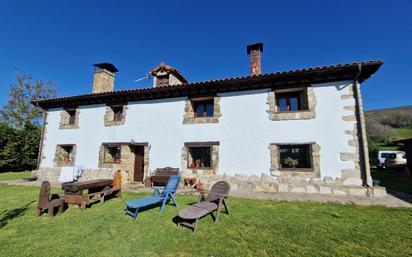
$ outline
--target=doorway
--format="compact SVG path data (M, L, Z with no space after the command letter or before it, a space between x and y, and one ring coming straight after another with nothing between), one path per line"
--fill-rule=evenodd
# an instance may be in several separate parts
M144 146L134 146L134 153L135 157L134 168L134 172L133 181L136 182L143 182L144 176Z

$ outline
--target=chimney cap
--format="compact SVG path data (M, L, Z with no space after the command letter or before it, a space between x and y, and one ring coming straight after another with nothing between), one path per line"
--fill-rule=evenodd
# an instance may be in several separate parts
M260 50L258 51L263 52L263 43L257 43L253 44L247 45L247 54L249 55L252 50Z
M108 71L113 73L118 72L118 70L113 64L107 63L100 63L98 64L94 64L93 66L97 68L104 69Z

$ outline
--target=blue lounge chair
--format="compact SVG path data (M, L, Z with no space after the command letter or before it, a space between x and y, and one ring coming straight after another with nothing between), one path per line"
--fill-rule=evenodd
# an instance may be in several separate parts
M131 215L135 221L138 214L139 209L152 205L156 204L161 203L160 213L161 211L162 213L166 203L171 198L176 207L178 207L178 204L174 197L174 195L180 182L181 176L170 176L168 181L162 192L160 192L160 188L155 187L153 192L153 196L150 196L135 200L126 202L125 215Z

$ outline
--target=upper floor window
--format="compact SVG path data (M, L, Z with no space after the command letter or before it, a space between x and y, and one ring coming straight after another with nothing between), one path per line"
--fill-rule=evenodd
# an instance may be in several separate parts
M113 106L115 107L111 107L113 111L113 121L121 121L123 117L123 106Z
M214 113L214 102L213 97L212 99L200 101L193 101L192 103L195 117L213 117Z
M269 109L266 111L269 115L269 119L273 121L289 120L312 119L316 117L316 100L314 88L310 86L305 87L301 87L297 88L296 87L284 88L275 88L268 92L268 99L267 104L269 105Z
M79 109L77 108L68 108L61 111L61 118L59 126L60 129L69 129L78 128L79 113Z
M185 111L183 118L183 124L197 124L214 123L218 123L219 119L222 115L220 105L220 96L204 96L202 97L195 97L197 98L192 97L187 99L185 103L185 107L184 111Z
M290 112L295 111L308 110L308 107L306 97L306 91L296 91L298 92L293 92L275 93L277 111L280 112Z
M66 110L69 116L68 126L69 125L73 125L75 124L76 114L76 110Z
M107 105L106 110L104 117L104 124L106 127L109 126L117 126L125 124L126 116L127 105L121 104L108 106Z

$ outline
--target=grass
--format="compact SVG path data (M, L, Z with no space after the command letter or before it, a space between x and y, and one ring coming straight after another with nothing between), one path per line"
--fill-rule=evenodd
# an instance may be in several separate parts
M371 173L371 174L374 180L375 179L380 180L380 185L385 187L388 189L396 191L401 192L407 193L412 195L412 180L410 179L402 178L400 172L401 171L385 170L379 170L373 169Z
M103 205L97 204L86 210L68 209L64 214L51 218L44 216L38 218L33 216L38 196L38 188L0 185L2 196L0 203L0 256L181 256L412 256L412 210L401 208L367 207L346 205L266 201L260 200L230 199L229 204L231 215L222 214L218 223L214 225L209 215L200 221L198 233L194 234L187 228L177 227L172 220L178 211L175 207L167 206L163 214L159 213L159 208L150 209L141 213L135 222L123 213L124 201L143 196L142 194L125 193L122 199L111 199ZM196 196L178 196L177 199L182 207L196 200Z
M396 128L394 129L396 133L396 134L395 138L397 139L412 138L412 129L410 128Z
M8 172L0 173L0 181L9 180L15 180L24 178L29 177L31 177L31 171L26 171L22 172Z

